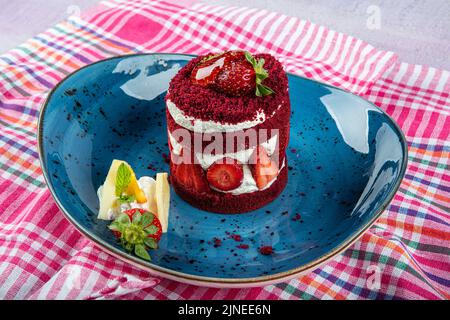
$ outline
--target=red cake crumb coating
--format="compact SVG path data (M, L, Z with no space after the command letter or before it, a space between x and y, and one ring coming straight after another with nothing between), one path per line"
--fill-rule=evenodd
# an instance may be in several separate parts
M288 83L286 74L281 64L272 56L268 54L255 54L255 59L264 58L265 62L264 67L268 72L270 76L262 82L272 89L276 93L271 95L260 97L252 95L237 97L231 97L210 88L192 84L190 76L192 70L205 56L198 57L193 59L179 71L177 75L170 82L169 92L166 97L166 100L170 100L181 110L187 115L203 120L211 120L216 122L233 124L249 120L253 120L258 110L263 110L267 117L273 113L279 105L284 105L289 103L289 98L287 93Z
M264 68L269 72L269 77L262 83L271 88L275 93L267 96L259 97L253 94L246 96L232 97L207 87L193 84L190 78L191 71L194 67L203 57L194 58L184 67L179 72L171 81L166 99L171 101L188 116L203 120L210 120L221 123L234 124L249 120L254 120L257 111L263 111L266 117L264 122L245 130L252 130L267 129L268 138L270 138L271 129L277 129L279 134L278 159L280 168L284 160L284 166L280 171L275 181L267 189L237 195L217 191L212 188L198 192L178 181L174 174L178 166L174 162L170 161L171 183L178 195L193 206L208 211L222 213L241 213L255 210L273 201L283 190L287 183L288 175L286 152L289 139L290 102L287 87L287 78L282 66L275 58L267 54L257 54L255 58L265 58ZM167 109L166 115L168 131L172 132L183 127L178 125ZM182 146L182 153L188 152L194 155L194 148L192 144L179 141ZM256 146L246 144L237 148L234 152ZM202 150L212 142L204 140ZM194 132L189 131L193 144L194 139ZM226 141L226 134L221 132L224 141ZM258 138L258 144L264 141ZM172 148L169 140L170 150Z

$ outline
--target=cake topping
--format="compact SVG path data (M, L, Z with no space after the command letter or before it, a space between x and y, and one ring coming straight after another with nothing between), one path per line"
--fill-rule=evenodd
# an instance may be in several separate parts
M169 219L170 192L167 173L157 173L155 181L152 177L144 176L137 179L132 167L125 161L114 159L109 170L104 184L100 186L97 192L100 204L98 219L114 221L108 227L116 237L121 245L128 251L146 260L151 260L147 249L156 249L162 234L167 232Z
M198 85L209 87L226 94L230 96L241 96L248 95L252 92L255 92L256 96L264 96L272 94L274 91L261 83L268 77L268 72L263 67L265 62L264 58L256 59L249 52L239 51L228 51L223 53L206 57L197 64L192 71L191 76L192 82Z
M215 81L216 77L223 67L227 58L226 56L216 55L205 58L201 61L193 70L191 74L191 79L194 83L199 85L206 86L213 84Z
M193 118L198 120L215 122L232 125L257 119L259 113L266 116L266 120L275 115L281 120L289 117L289 109L288 82L287 77L282 65L276 58L269 54L262 53L252 55L257 60L264 59L264 69L268 71L269 76L261 83L271 88L275 93L261 97L256 96L256 74L254 91L249 94L240 96L231 96L220 91L213 87L213 84L207 85L197 85L193 79L193 71L207 59L213 60L219 56L208 55L197 57L188 62L170 82L170 88L165 98L169 107L174 105L179 110L187 117Z
M244 174L242 166L237 160L228 158L223 158L209 167L207 173L207 179L212 187L222 191L229 191L238 188L242 183Z

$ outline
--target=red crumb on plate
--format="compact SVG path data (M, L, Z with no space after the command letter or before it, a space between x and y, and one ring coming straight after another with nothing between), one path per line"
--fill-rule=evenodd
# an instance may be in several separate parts
M259 248L259 252L263 255L270 255L274 253L273 247L271 246L263 246Z

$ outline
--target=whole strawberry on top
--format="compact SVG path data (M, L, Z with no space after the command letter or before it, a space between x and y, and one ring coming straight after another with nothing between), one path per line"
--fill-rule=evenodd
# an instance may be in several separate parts
M209 56L205 58L192 70L191 79L194 84L209 87L231 96L239 96L250 95L253 91L256 96L265 96L274 93L272 89L262 83L269 75L267 71L263 67L265 62L263 58L255 59L248 51L228 51L223 53Z

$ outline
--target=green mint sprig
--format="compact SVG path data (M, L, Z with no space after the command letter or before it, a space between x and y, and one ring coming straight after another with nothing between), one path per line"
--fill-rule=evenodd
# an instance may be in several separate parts
M128 203L132 202L136 199L133 195L129 196L128 195L124 195L124 193L128 187L131 181L131 170L123 163L119 165L119 166L116 177L115 189L115 193L118 198L118 202L121 203Z
M263 68L265 61L263 58L257 59L254 58L249 52L245 51L245 56L247 60L253 67L255 71L256 79L256 89L255 94L260 97L263 96L269 95L274 93L274 91L269 87L262 84L263 80L264 80L269 76L268 71Z
M160 230L156 226L151 224L154 218L153 214L146 212L142 214L137 209L131 218L125 213L120 214L108 227L110 230L118 232L120 234L119 241L124 248L129 252L134 252L138 257L151 262L151 258L146 248L155 249L158 247L157 240L147 237L156 233Z
M135 201L135 199L136 199L134 195L122 195L118 197L117 200L120 204L130 203Z

